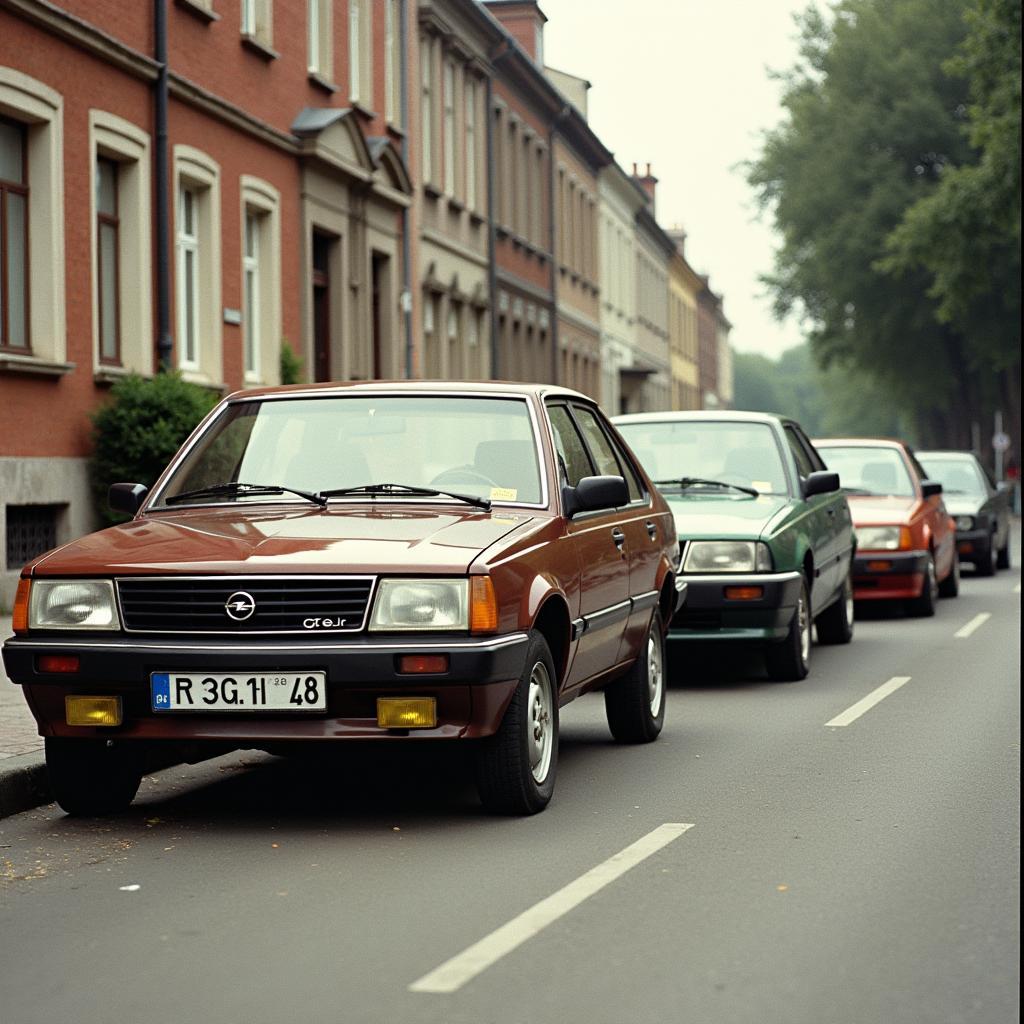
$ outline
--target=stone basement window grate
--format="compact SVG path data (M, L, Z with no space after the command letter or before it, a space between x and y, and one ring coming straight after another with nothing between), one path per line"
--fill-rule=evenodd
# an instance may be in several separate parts
M6 510L6 568L11 571L18 570L35 557L56 546L58 506L44 505L31 505L17 506L7 505Z

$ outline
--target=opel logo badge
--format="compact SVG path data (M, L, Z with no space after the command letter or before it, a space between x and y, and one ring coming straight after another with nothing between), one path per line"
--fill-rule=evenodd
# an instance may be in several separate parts
M225 604L225 611L230 618L237 622L247 621L254 613L256 608L254 599L248 592L240 591L230 595Z

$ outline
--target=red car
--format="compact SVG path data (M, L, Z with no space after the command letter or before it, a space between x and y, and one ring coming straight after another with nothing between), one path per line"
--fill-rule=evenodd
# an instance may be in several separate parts
M854 596L856 600L903 600L912 615L933 616L938 596L954 597L958 594L960 572L954 521L947 515L940 482L929 480L910 447L901 441L856 438L815 440L814 444L829 468L838 473L851 508L857 540L857 550L854 565Z

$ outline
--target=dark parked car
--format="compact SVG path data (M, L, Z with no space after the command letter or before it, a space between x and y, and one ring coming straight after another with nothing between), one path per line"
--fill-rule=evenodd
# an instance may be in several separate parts
M686 583L686 602L673 620L670 639L751 642L764 646L769 675L778 680L803 679L810 669L812 623L816 623L819 643L848 643L853 636L853 596L851 572L854 544L850 510L835 473L829 472L797 422L768 414L729 411L640 413L613 418L616 425L670 503L682 549L680 579Z
M39 557L22 570L14 613L14 631L3 650L7 673L23 690L45 739L48 769L57 800L70 814L106 813L129 805L146 764L182 743L208 749L290 749L296 742L366 740L383 743L467 740L475 745L477 786L484 806L503 813L533 813L547 805L556 779L559 707L589 690L603 689L610 731L622 742L655 740L664 720L663 636L676 605L678 548L669 508L591 401L570 390L531 385L379 382L290 387L238 393L221 402L189 439L150 492L138 484L114 484L110 504L134 518Z
M960 560L972 563L979 575L993 575L997 569L1010 568L1010 492L1003 486L997 486L981 462L973 453L958 451L918 451L916 457L930 478L942 482L945 504L956 525L956 538Z
M918 616L934 616L938 597L957 597L960 575L953 523L944 505L942 484L929 479L909 446L900 440L855 438L818 440L814 442L830 469L837 471L850 501L857 537L857 556L854 567L854 595L857 600L903 601L909 613Z

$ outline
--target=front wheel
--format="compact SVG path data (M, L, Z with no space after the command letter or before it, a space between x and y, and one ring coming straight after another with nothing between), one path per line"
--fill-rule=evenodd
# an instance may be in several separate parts
M627 673L608 686L604 691L607 722L613 736L619 743L646 743L655 740L662 730L665 713L665 643L661 614L657 609L652 617L641 653Z
M960 585L960 565L958 552L954 552L953 563L950 572L946 578L939 584L938 589L939 596L945 598L954 598L958 596Z
M485 808L494 813L514 815L534 814L544 809L550 801L554 788L558 750L558 711L556 674L549 646L541 633L531 632L524 670L497 732L479 743L476 753L476 772L478 793Z
M988 577L995 575L998 565L998 552L995 545L995 535L991 534L985 544L978 547L975 563L975 569L976 575Z
M45 755L48 775L54 798L68 815L87 817L115 814L127 809L137 793L143 773L143 749L139 744L110 742L105 740L54 738L45 739Z
M769 677L775 681L796 681L804 679L808 676L811 644L811 619L809 593L806 580L802 580L797 606L794 612L786 639L770 644L765 653L765 661Z
M939 589L937 581L934 555L929 553L925 569L924 579L920 596L907 602L907 611L912 615L919 617L931 617L935 615L937 599L939 594Z
M1007 528L1007 536L1004 545L998 550L997 559L997 568L1003 570L1011 569L1010 540L1010 532Z
M854 592L851 567L846 576L839 599L817 617L816 622L818 639L821 644L846 644L852 640L854 631Z

